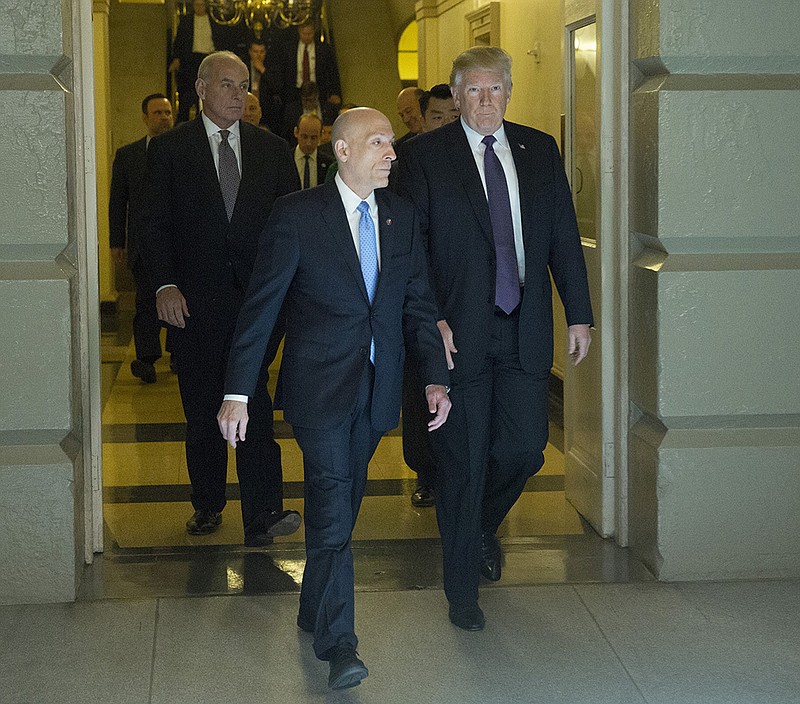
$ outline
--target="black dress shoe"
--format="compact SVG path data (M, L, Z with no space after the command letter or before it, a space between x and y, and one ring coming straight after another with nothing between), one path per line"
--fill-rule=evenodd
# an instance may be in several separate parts
M474 632L483 630L485 623L485 618L483 612L477 604L474 605L460 606L451 605L449 609L449 618L452 623L461 629Z
M245 533L244 542L245 547L259 548L268 546L274 544L274 538L266 533L252 534Z
M258 515L246 528L246 533L259 534L265 534L273 537L280 536L289 535L293 533L299 528L302 521L300 514L296 511L290 510L282 511L265 511Z
M194 515L187 521L186 526L187 533L191 535L207 535L215 532L222 521L221 513L208 510L201 509L195 511Z
M502 555L499 544L495 535L484 531L481 535L481 550L480 573L482 576L491 581L498 581L501 577L501 565Z
M328 683L329 688L336 690L349 688L359 685L363 679L368 676L368 669L358 657L356 651L352 648L338 646L334 648L329 662L330 668Z
M411 498L411 505L418 508L430 507L435 505L435 497L432 489L426 486L418 484L416 489Z
M144 383L151 384L156 382L156 372L153 364L137 359L131 361L130 367L132 375L141 379Z

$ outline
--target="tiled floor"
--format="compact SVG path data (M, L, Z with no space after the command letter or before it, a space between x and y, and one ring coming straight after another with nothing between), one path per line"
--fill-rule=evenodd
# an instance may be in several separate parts
M798 704L800 700L800 583L669 584L651 583L502 587L484 590L481 601L488 623L482 633L465 633L447 623L444 595L438 590L360 592L355 600L360 652L371 672L361 687L333 694L326 689L327 667L313 658L309 636L295 628L297 595L101 600L65 605L0 607L0 701L6 704L194 704L199 701L244 704L339 702L386 704L629 704Z
M326 689L327 667L313 657L309 636L294 626L304 561L302 534L281 540L266 550L243 549L234 475L230 476L231 501L221 531L207 539L190 539L182 528L189 511L182 445L182 422L175 380L161 361L158 385L144 386L130 376L128 340L120 333L104 337L106 552L85 573L78 603L0 607L0 704L194 704L201 701L246 704L337 702L388 704L800 704L800 582L657 584L643 565L609 541L602 541L570 507L563 494L563 458L556 447L548 447L547 466L532 482L501 530L505 557L502 581L482 586L481 599L488 625L482 633L466 633L449 625L441 584L440 551L433 509L413 510L408 500L414 477L403 464L398 435L384 439L371 468L370 487L355 534L356 614L361 653L371 674L359 688L336 693ZM301 457L280 421L288 505L301 507Z
M303 531L277 540L270 550L259 555L241 548L242 530L233 453L228 467L229 501L221 528L211 536L188 537L183 526L192 511L183 442L185 430L176 377L170 373L166 356L157 363L158 383L147 386L131 375L129 367L133 352L129 329L130 313L123 312L103 337L104 382L103 439L104 513L107 539L105 556L88 573L83 596L178 596L185 593L200 594L262 593L297 589L296 581L285 579L284 566L291 573L303 574ZM566 500L564 492L564 458L558 447L547 445L545 468L528 483L527 490L499 531L507 554L505 571L510 584L653 579L645 568L611 543L601 540ZM400 585L431 588L440 586L440 550L434 509L414 509L409 500L415 485L415 475L403 462L401 430L394 431L382 440L371 463L367 491L354 534L359 588L394 588ZM276 435L281 446L287 507L302 511L302 455L281 413L276 411ZM271 381L274 386L278 364L276 360Z

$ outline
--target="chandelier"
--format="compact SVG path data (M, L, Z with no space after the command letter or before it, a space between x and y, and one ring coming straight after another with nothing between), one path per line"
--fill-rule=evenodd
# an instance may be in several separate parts
M282 29L303 24L313 18L318 0L208 0L207 4L209 13L213 21L221 25L229 26L238 24L243 20L256 37L260 38L263 31L271 26Z

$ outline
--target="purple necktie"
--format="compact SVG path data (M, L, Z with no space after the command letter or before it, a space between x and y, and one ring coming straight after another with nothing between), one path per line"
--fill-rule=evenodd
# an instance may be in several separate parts
M481 140L485 144L484 167L488 203L496 253L496 288L495 305L509 315L519 304L521 299L519 274L515 246L511 207L507 183L502 165L493 148L495 137L489 134Z

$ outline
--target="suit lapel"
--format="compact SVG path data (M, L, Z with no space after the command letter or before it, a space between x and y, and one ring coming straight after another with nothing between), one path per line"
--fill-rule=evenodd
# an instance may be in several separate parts
M525 230L525 208L521 205L533 202L532 196L535 189L535 184L530 175L537 172L532 167L531 161L533 157L531 146L525 144L524 135L518 134L515 124L504 122L506 135L513 158L517 175L523 234Z
M255 187L258 167L254 160L257 149L251 132L244 128L244 123L240 122L241 176L236 202L232 216L231 223L237 220L243 204L253 202L254 195L257 202L257 195L250 192Z
M227 225L227 216L212 152L202 118L199 114L192 124L195 132L192 148L192 152L189 156L190 160L196 165L195 173L202 187L208 195L208 202L210 206L221 218Z
M365 300L369 300L346 213L335 182L324 184L325 194L325 203L323 207L323 217L333 240L355 281Z
M382 290L382 282L385 278L384 271L389 266L397 246L397 238L395 234L396 225L393 211L388 201L385 188L374 191L378 208L378 232L380 247L380 269L375 297L376 301Z
M448 137L450 142L450 147L448 151L453 167L460 178L476 217L484 234L489 240L493 241L488 205L486 195L474 157L460 120L456 120L450 129Z

